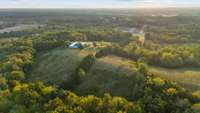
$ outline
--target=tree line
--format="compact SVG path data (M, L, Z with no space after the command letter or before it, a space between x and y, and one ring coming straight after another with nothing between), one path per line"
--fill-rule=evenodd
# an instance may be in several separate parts
M191 45L186 45L182 46L176 45L161 47L155 50L149 48L152 48L148 46L147 47L139 46L139 45L135 43L131 43L125 46L121 46L116 44L111 46L109 46L101 50L97 53L97 57L105 56L106 55L110 54L114 54L125 57L130 58L134 60L142 59L147 63L151 65L169 68L174 68L189 67L193 67L200 66L200 46L195 44Z

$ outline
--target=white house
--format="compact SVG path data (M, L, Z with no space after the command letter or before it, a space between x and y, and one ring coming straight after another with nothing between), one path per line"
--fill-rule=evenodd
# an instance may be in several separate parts
M74 42L67 47L74 49L78 49L82 47L82 44L79 42Z

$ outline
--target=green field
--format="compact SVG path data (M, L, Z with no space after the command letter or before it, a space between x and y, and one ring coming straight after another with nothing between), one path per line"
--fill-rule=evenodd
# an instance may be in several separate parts
M158 67L148 66L149 68L150 73L154 73L153 74L164 79L170 80L177 83L185 88L189 89L190 90L200 90L200 68L191 68L173 69L162 68ZM109 63L108 62L114 66L124 67L124 68L132 66L130 65L135 63L134 62L128 59L119 57L110 56L110 58L104 58L107 63ZM129 73L131 71L124 71L125 73ZM133 69L135 68L130 68Z
M91 94L103 95L105 92L109 92L113 94L120 95L128 96L130 94L128 93L129 87L127 86L131 86L130 77L130 75L133 75L135 71L135 63L129 60L124 60L124 58L113 56L107 56L109 57L105 57L98 59L87 74L87 75L83 82L79 85L75 91L79 94L80 93L84 95ZM74 72L78 65L84 57L85 56L94 52L95 51L87 50L78 50L68 49L64 48L66 49L57 49L46 52L44 52L37 54L33 67L33 71L30 77L30 81L41 81L53 83L57 84L62 83L63 80L65 80Z
M33 70L31 75L30 78L31 81L41 81L55 83L59 84L60 83L70 75L74 72L75 69L84 57L85 56L91 53L93 51L81 50L74 50L66 48L61 48L63 49L58 48L60 49L56 49L46 52L42 52L36 55L35 59L34 60Z
M0 33L8 33L12 31L21 31L25 30L38 29L38 28L43 26L44 25L34 24L26 24L28 25L24 24L25 25L22 24L20 25L14 26L1 29L0 28Z
M173 81L178 83L182 86L188 89L193 90L200 90L200 68L193 68L177 69L168 69L164 68L156 67L149 66L150 73L151 72L156 75L157 75L162 78Z
M101 96L105 93L109 93L113 94L117 96L124 96L126 97L130 95L130 87L132 83L132 77L129 75L134 75L135 71L136 73L135 63L129 60L124 60L124 58L113 56L108 56L106 57L105 57L98 59L97 60L88 73L86 77L83 81L77 88L75 92L78 94L82 94L85 95L89 94L93 94Z
M149 68L150 73L154 73L153 74L164 79L170 80L176 83L177 83L187 89L197 91L195 90L200 90L200 68L191 68L173 69L162 68L158 67L148 66ZM123 69L126 69L127 67L131 67L131 64L135 64L133 63L135 62L128 59L119 57L110 56L102 59L104 59L104 62L106 62L112 65L112 66L109 67L115 67L115 66L119 67L123 67ZM129 73L131 71L126 70L125 73ZM133 69L135 68L131 68L129 69ZM119 70L121 69L119 68L118 68ZM116 71L115 71L115 72L119 73ZM108 69L111 70L113 69Z
M186 88L190 90L200 90L200 68L191 68L173 69L162 68L158 67L148 66L149 68L150 73L152 73L157 76L162 78L165 79L173 81ZM127 67L131 67L131 64L134 64L134 61L129 60L129 59L118 57L111 56L109 57L104 58L104 62L106 62L112 65L111 67L115 67L115 66L119 67L123 67L123 69L126 69ZM126 73L128 73L131 72L127 70L123 72ZM129 69L133 69L135 68L131 68ZM118 73L119 72L115 71L116 72ZM111 68L110 70L112 70ZM120 71L120 68L119 69Z

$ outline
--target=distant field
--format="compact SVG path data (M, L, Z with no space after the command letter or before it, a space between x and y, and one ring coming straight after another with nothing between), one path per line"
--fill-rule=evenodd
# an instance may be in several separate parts
M150 72L154 73L155 75L159 75L159 77L166 79L171 80L178 83L184 87L192 90L200 90L200 68L194 68L178 69L167 69L163 68L155 67L150 66L149 69L150 67Z
M3 33L15 31L21 31L29 29L38 29L36 28L43 26L38 24L22 25L24 24L16 26L15 26L2 29L0 29L0 33Z
M33 70L31 75L30 78L31 81L41 81L55 83L60 83L70 75L74 72L75 69L78 65L84 56L85 56L91 53L93 51L81 50L74 50L66 48L62 48L61 50L60 48L58 49L53 50L46 52L37 54L37 55L34 61Z

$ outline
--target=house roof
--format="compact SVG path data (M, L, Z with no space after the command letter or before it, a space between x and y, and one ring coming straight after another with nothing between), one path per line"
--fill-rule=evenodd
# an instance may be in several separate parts
M79 42L72 42L74 43L70 44L70 46L74 46L82 44Z
M81 43L79 42L74 42L67 47L72 48L80 48L81 47Z

